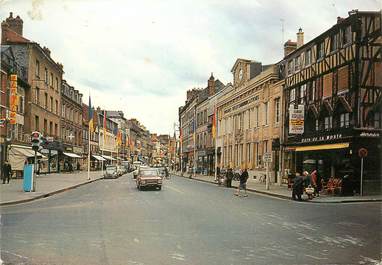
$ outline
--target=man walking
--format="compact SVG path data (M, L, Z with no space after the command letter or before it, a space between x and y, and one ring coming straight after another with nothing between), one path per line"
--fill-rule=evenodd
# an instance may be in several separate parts
M240 182L239 186L237 190L237 193L234 194L237 196L241 195L240 194L240 190L243 189L244 191L244 195L242 196L246 197L248 196L247 194L246 183L248 179L248 173L246 168L244 168L244 169L240 176Z
M11 165L9 164L7 160L5 160L3 165L2 172L3 176L2 177L3 183L4 185L6 180L7 180L7 184L9 184L10 178L12 171Z
M232 187L232 185L233 173L232 168L228 168L228 169L226 173L226 186L228 187Z

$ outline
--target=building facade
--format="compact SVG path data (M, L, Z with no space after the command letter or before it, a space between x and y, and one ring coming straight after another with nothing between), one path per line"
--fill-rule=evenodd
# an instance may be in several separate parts
M273 157L272 162L268 165L271 172L271 182L281 183L279 168L280 158L280 150L274 151L272 149L273 143L280 142L281 129L282 125L281 113L282 95L282 86L277 65L268 65L264 66L260 63L252 60L238 59L232 69L233 77L233 88L219 97L217 110L218 116L218 138L221 144L221 166L225 168L247 168L250 175L255 177L259 177L265 174L267 164L264 163L263 158L264 154L268 153Z
M82 94L72 86L67 83L66 80L63 80L61 88L61 137L63 145L64 150L63 155L60 160L61 166L64 167L64 162L67 161L73 164L79 162L82 164L82 161L78 161L83 158L84 152L82 139L83 141L82 129L83 117L82 98Z
M45 151L49 156L47 160L42 160L40 172L51 172L52 168L59 171L58 158L59 153L63 151L60 141L60 116L61 86L63 71L63 66L53 60L49 49L27 39L23 35L23 20L18 16L14 18L12 12L10 15L1 25L2 29L2 44L11 46L17 63L21 68L25 69L28 83L30 88L25 91L24 130L25 137L29 137L32 131L40 131L48 142L44 147Z
M359 193L362 185L365 194L380 193L381 182L381 140L382 118L381 114L382 90L382 63L381 12L365 12L351 11L346 19L339 18L336 24L323 33L304 45L300 45L297 40L297 49L289 54L284 58L286 66L285 91L285 104L284 111L286 115L284 123L285 168L293 172L317 169L325 182L331 177L342 178L347 174L354 184L354 189ZM368 154L363 160L363 183L361 183L361 148L366 149Z

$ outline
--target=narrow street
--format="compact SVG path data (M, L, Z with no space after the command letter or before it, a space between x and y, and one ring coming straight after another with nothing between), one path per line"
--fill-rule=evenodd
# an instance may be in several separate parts
M381 227L381 208L379 203L316 204L295 202L251 193L246 198L233 196L234 190L174 176L165 182L162 191L152 190L138 191L130 173L116 180L102 180L47 198L28 203L1 208L1 257L5 264L110 264L254 264L376 264L381 258L381 240L379 232Z

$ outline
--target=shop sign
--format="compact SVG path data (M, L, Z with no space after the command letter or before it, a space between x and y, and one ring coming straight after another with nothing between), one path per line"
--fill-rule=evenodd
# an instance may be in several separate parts
M10 76L10 107L9 120L10 124L16 124L16 116L18 103L17 90L17 75L13 75L15 74L11 75Z
M290 106L289 111L289 134L303 134L304 132L304 105L298 105L298 106L296 109L294 106Z
M327 135L314 137L310 137L302 138L301 141L303 143L307 143L321 141L335 140L340 139L343 137L342 134L333 134L331 135Z
M379 138L380 136L381 135L377 132L361 132L360 135L360 137L364 137Z

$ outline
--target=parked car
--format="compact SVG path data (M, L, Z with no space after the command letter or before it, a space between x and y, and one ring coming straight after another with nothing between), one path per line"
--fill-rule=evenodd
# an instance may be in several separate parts
M158 170L154 168L140 168L139 173L136 179L136 184L138 189L140 190L144 187L153 187L158 188L160 191L162 187L162 179L160 175Z
M117 172L118 176L121 176L126 173L126 171L125 167L121 166L117 166Z
M118 178L117 167L118 166L109 165L105 167L107 168L106 169L105 171L104 176L105 180L107 178Z

